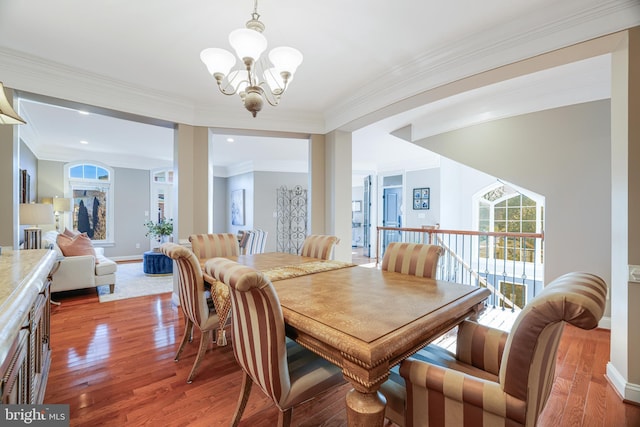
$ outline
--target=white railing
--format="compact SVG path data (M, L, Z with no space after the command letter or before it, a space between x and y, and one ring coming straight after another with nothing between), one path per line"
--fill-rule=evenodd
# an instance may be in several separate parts
M411 228L377 227L378 235L376 253L376 263L381 262L386 246L392 242L403 242L436 244L444 247L444 252L439 261L436 278L476 286L486 287L492 293L487 304L517 311L533 298L542 289L544 281L543 247L544 233L517 233L446 230L434 228Z

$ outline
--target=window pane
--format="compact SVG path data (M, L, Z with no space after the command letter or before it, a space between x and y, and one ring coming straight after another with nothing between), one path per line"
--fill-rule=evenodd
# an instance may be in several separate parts
M84 168L84 178L87 179L97 179L96 167L92 165L86 165L85 163Z
M101 180L105 180L105 181L109 180L109 175L108 171L102 168L97 168L97 179Z
M521 211L519 207L515 207L517 208L508 208L508 220L511 221L520 221Z
M518 222L512 221L508 223L508 231L517 233L520 232L520 223Z
M489 205L481 204L479 208L479 220L482 221L488 220L490 217L490 209Z
M506 209L502 208L497 208L497 206L494 210L495 219L496 221L501 220L506 220Z
M81 165L77 166L70 168L69 173L70 178L83 178L83 167L84 166Z
M516 196L507 200L507 203L509 207L513 207L518 206L518 208L521 204L521 198L520 196Z
M87 189L73 188L73 201L74 205L73 218L73 228L81 232L86 232L88 237L94 240L106 240L106 220L107 192L97 189Z
M536 207L534 206L532 207L523 207L522 210L522 219L525 220L535 220L536 216Z

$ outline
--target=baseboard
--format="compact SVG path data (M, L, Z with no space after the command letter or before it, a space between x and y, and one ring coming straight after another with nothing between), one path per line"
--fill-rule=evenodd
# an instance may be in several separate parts
M640 404L640 385L627 382L624 378L612 364L608 361L606 368L606 375L609 382L626 403Z
M142 256L140 255L134 255L130 256L108 257L110 259L116 262L125 261L138 261L142 262L143 260Z
M598 328L607 329L607 330L611 330L611 317L602 317L600 321L599 320Z

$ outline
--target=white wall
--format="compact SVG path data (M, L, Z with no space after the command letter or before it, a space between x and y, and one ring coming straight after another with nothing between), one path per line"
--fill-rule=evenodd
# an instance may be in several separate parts
M255 171L226 178L214 178L216 183L214 201L216 217L224 215L224 222L214 217L215 232L231 232L236 233L240 230L256 229L258 228L268 232L265 251L275 251L277 239L277 220L275 216L277 209L277 189L283 185L290 189L298 184L307 190L308 174L304 173L276 172ZM245 226L231 226L230 205L231 191L237 189L245 189ZM225 192L222 194L218 191L222 181L226 182ZM219 206L224 205L224 212L220 212Z
M440 168L430 168L421 170L407 171L405 175L405 189L404 200L405 226L411 228L419 228L423 225L433 225L440 223L441 207L441 185ZM430 188L430 206L428 210L413 210L413 188L424 188L426 187Z
M226 229L221 232L237 233L240 230L242 230L254 228L254 181L254 173L250 172L230 177L227 180L227 186L226 197L222 198L215 194L214 198L215 202L219 203L224 199L227 207L226 224ZM231 207L231 193L236 190L244 190L244 224L236 226L232 225L232 220L230 211Z

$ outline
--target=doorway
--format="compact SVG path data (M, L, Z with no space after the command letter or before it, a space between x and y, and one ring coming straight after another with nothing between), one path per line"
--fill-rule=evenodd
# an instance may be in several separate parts
M402 227L402 214L401 210L402 200L402 187L391 187L383 189L383 218L382 223L383 227ZM383 234L382 253L383 253L389 243L399 241L401 236L399 231L391 230L385 230Z

